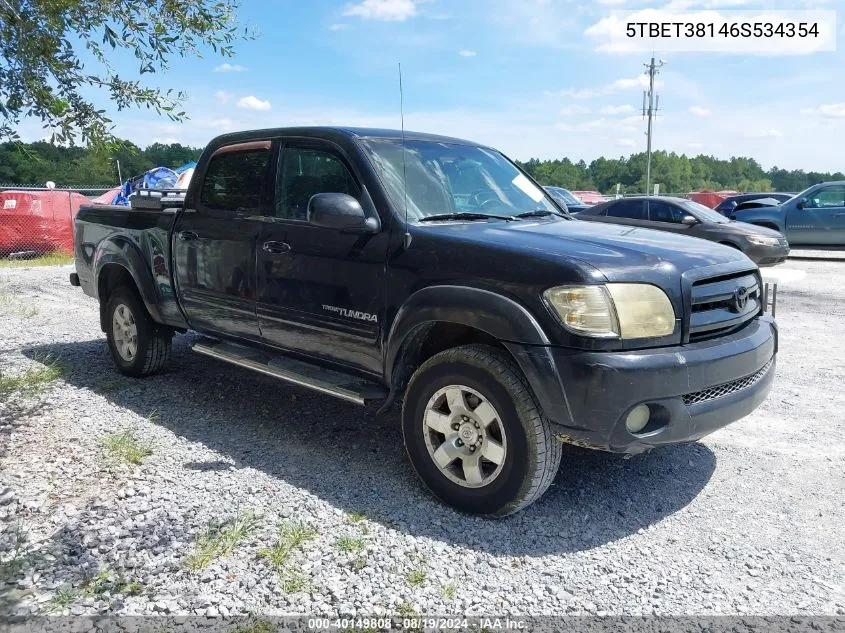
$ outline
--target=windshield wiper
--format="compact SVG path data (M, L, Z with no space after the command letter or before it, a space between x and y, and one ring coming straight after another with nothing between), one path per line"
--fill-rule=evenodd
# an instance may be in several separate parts
M428 216L420 219L419 222L425 222L445 220L473 220L496 219L508 221L512 221L518 218L511 216L506 216L473 212L453 212Z
M570 216L561 213L540 208L520 213L515 216L517 218L543 217L553 215L560 217L567 218Z

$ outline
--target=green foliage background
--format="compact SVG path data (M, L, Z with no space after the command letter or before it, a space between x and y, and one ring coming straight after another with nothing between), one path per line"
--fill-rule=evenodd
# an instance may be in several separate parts
M25 144L9 142L0 145L0 184L25 184L42 186L49 180L60 186L115 186L119 185L116 161L120 161L120 170L124 181L157 166L175 168L199 157L202 149L188 147L178 144L168 144L154 143L143 150L128 142L122 142L119 151L95 150L83 147L63 147L44 142Z
M781 169L777 167L766 170L753 158L737 157L727 160L701 155L693 157L657 150L652 156L652 183L659 183L661 193L684 193L697 190L777 191L798 192L821 181L845 180L842 172L828 173ZM606 194L615 193L616 183L621 184L620 193L645 193L646 153L640 153L616 159L599 158L588 164L583 161L573 162L567 158L541 161L536 158L519 164L542 184L558 186L576 190L596 190Z
M0 184L29 184L42 185L50 179L60 185L110 186L118 184L116 160L120 160L121 172L124 180L157 166L174 168L199 157L202 149L175 144L155 143L142 149L125 140L118 151L96 150L84 147L64 147L42 142L28 144L10 143L0 144ZM806 172L802 170L786 170L775 167L765 171L755 159L740 157L724 160L702 155L693 157L658 151L652 155L652 182L659 183L662 193L686 193L694 190L785 191L798 192L817 182L833 180L845 180L843 173ZM645 186L645 152L615 159L599 158L587 164L583 161L573 162L568 158L549 160L532 159L519 164L542 184L559 186L575 190L597 190L606 194L614 194L616 183L621 184L621 193L643 193Z

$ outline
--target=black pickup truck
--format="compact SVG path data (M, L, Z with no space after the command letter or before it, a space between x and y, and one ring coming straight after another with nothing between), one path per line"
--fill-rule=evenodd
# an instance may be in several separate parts
M230 134L215 138L204 151L184 197L170 191L133 198L133 207L92 206L81 208L75 223L75 271L70 281L100 301L100 324L119 370L141 378L166 367L174 334L194 330L193 351L356 403L388 406L401 400L403 436L410 462L428 488L439 498L463 511L498 516L510 514L538 499L553 480L561 459L561 442L622 453L638 453L660 445L692 441L748 414L764 400L774 380L778 329L765 313L760 271L742 252L707 241L631 227L572 220L534 181L497 150L453 138L387 130L290 127Z

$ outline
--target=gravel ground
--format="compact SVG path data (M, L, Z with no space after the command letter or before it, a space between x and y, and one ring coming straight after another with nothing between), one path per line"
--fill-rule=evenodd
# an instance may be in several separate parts
M40 394L0 396L0 613L234 615L427 613L432 614L845 614L845 324L845 262L790 261L788 267L807 270L807 280L780 290L778 315L782 335L777 382L767 402L752 415L696 444L666 448L631 459L567 447L559 476L543 500L500 522L463 516L430 499L413 475L403 450L396 413L377 419L362 409L190 353L185 335L175 338L172 369L146 381L124 378L115 371L98 325L97 304L67 283L68 268L0 269L0 369L5 378L41 369L58 356L64 373ZM119 462L102 442L128 430L152 451L137 466Z

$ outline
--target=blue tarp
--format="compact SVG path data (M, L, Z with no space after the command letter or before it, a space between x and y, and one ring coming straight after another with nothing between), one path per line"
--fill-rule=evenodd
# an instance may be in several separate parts
M127 181L123 184L120 191L111 204L129 206L129 196L138 189L164 189L174 187L178 178L178 172L165 167L157 167L148 171L142 175ZM191 164L189 162L188 166L183 166L179 168L181 170L189 168Z
M195 161L189 161L189 162L175 169L175 173L180 175L189 169L195 168L197 164Z

